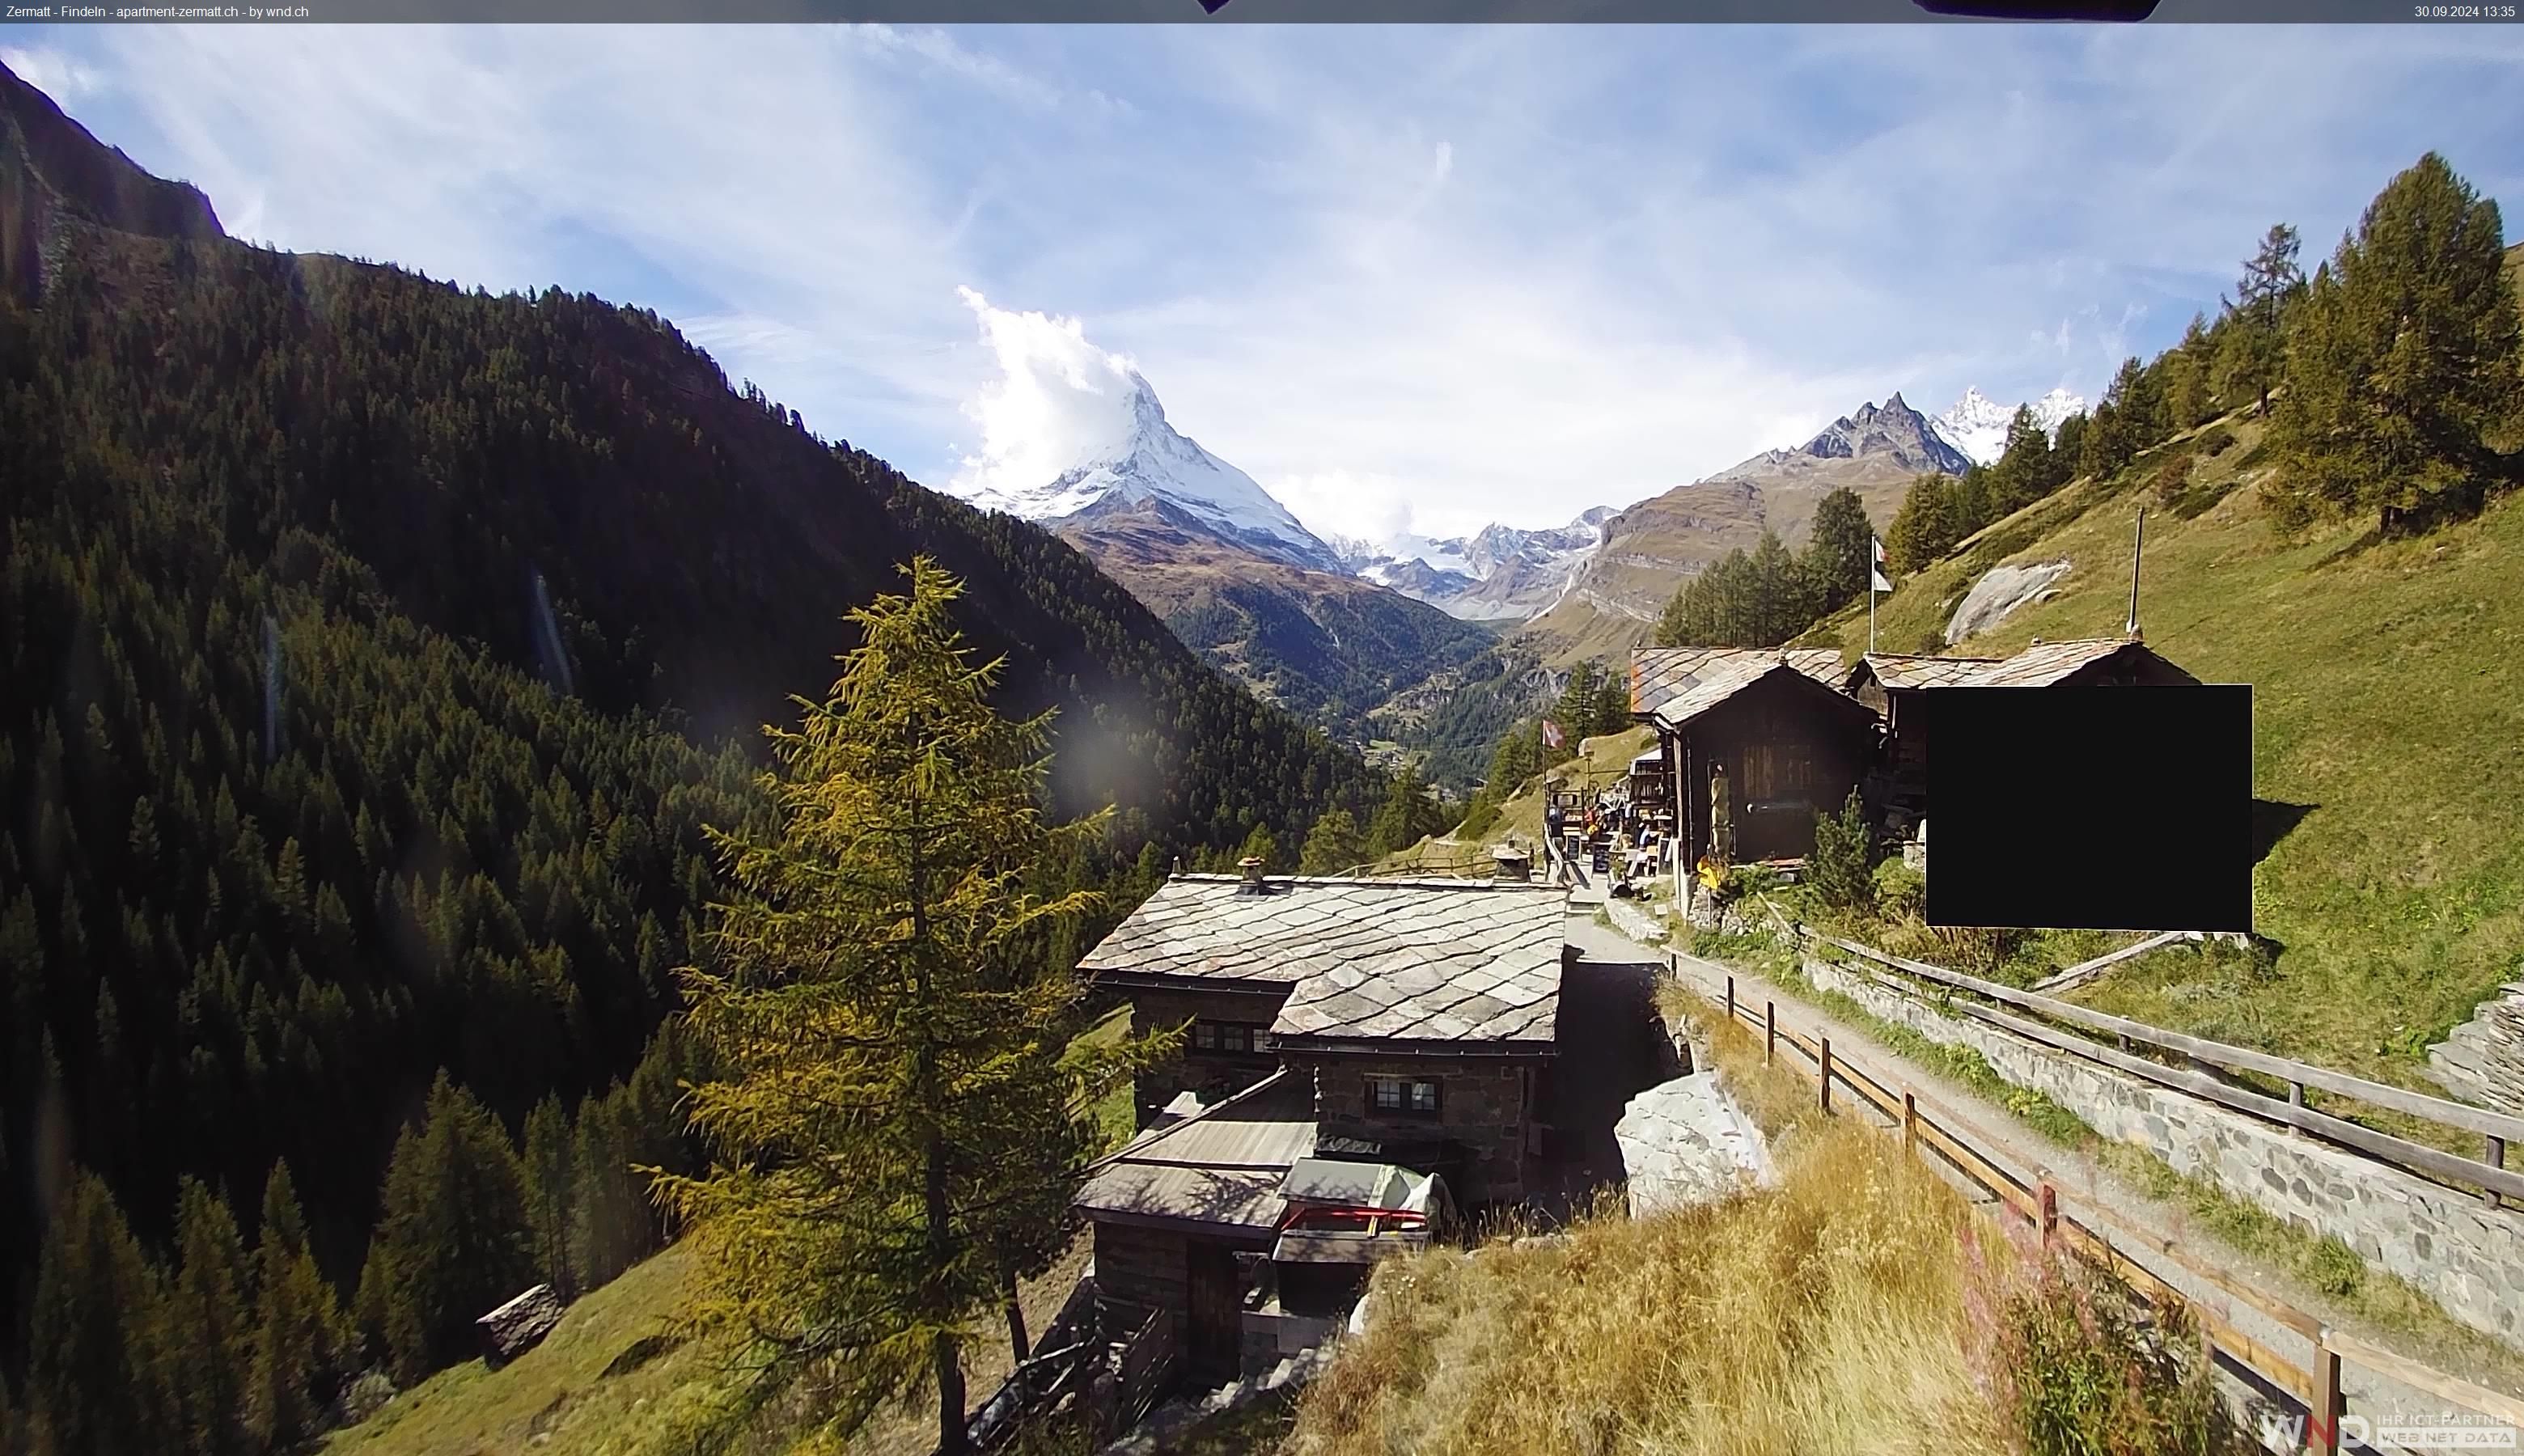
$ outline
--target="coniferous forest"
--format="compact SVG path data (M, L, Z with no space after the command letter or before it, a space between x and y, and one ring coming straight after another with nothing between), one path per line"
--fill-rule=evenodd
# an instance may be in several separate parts
M198 195L146 177L0 71L0 1446L69 1451L274 1451L305 1442L361 1372L407 1381L471 1352L471 1319L537 1279L576 1291L607 1280L664 1237L636 1165L690 1166L675 1089L694 1072L667 1017L719 887L702 831L760 823L760 729L829 683L849 608L898 585L898 564L924 552L970 583L958 623L984 655L1004 655L1003 711L1054 710L1054 811L1120 810L1055 873L1114 890L1113 915L1175 855L1234 848L1260 828L1294 846L1327 808L1368 816L1383 789L1356 756L1217 677L1125 592L1045 532L941 498L725 375L656 315L559 292L493 297L364 263L260 250L222 238Z

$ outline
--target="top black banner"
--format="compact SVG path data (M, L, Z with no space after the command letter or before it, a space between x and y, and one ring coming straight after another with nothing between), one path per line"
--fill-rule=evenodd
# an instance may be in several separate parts
M1096 24L1402 23L1625 24L1659 23L1907 23L1966 24L2017 22L2158 24L2251 23L2398 24L2446 25L2517 24L2524 3L2463 4L2396 0L307 0L303 3L7 3L0 26L90 23L851 23L950 24L1017 22Z

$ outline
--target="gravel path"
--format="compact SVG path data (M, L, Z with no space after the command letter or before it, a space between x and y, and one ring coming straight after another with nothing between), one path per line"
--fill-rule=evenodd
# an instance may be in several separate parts
M2137 1191L2087 1154L2051 1141L1998 1103L1894 1053L1867 1032L1747 972L1699 958L1648 947L1593 921L1591 907L1568 920L1568 938L1587 959L1669 962L1682 985L1720 1002L1731 972L1739 1005L1774 1001L1782 1027L1831 1037L1835 1060L1845 1057L1888 1087L1907 1088L1941 1109L1938 1121L2029 1188L2046 1169L2061 1193L2063 1214L2076 1217L2083 1206L2101 1206L2139 1229L2175 1242L2199 1260L2248 1287L2259 1288L2328 1324L2399 1350L2410 1342L2367 1329L2313 1290L2223 1242L2192 1221L2187 1210ZM2342 1383L2348 1412L2381 1424L2432 1422L2455 1413L2449 1403L2344 1361ZM2220 1311L2239 1330L2289 1360L2312 1367L2311 1341L2164 1260L2147 1261L2153 1272L2206 1306ZM2462 1368L2440 1351L2410 1351L2440 1368L2497 1388L2513 1388L2492 1372ZM1977 1203L1994 1204L1994 1197L1954 1173L1950 1180ZM1853 1093L1845 1101L1884 1127L1891 1124ZM2225 1365L2239 1395L2253 1395L2238 1368Z

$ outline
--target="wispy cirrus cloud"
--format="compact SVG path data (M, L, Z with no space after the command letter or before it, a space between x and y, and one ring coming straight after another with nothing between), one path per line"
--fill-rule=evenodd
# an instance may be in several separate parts
M658 308L826 433L849 436L942 483L979 459L1027 469L1074 429L1051 404L1011 405L1009 362L960 289L1011 316L1075 321L1082 347L1135 361L1182 427L1327 530L1455 532L1493 518L1541 525L1691 479L1895 391L1933 409L1973 383L1997 398L2100 389L2122 355L2160 348L2215 297L2270 221L2295 220L2320 253L2390 174L2435 147L2490 195L2524 200L2524 34L2339 27L1183 27L1144 28L133 27L48 34L8 62L146 166L201 184L235 231L286 247L359 254L495 288L558 283Z

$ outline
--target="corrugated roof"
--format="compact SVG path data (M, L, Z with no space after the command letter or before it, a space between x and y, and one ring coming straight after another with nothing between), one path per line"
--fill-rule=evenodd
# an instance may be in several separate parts
M1291 985L1334 971L1381 974L1432 963L1463 972L1529 942L1549 941L1548 957L1556 964L1565 916L1565 893L1551 886L1510 882L1274 878L1269 895L1251 895L1236 876L1180 876L1170 879L1089 953L1080 968L1102 977L1153 976Z
M1634 716L1654 716L1675 700L1693 692L1713 674L1723 674L1731 681L1749 665L1758 663L1763 671L1784 658L1790 665L1836 689L1842 676L1839 652L1827 649L1648 648L1632 650L1630 669L1631 710Z
M1205 1118L1144 1132L1088 1179L1073 1204L1091 1215L1180 1220L1265 1231L1276 1228L1286 1208L1280 1190L1289 1169L1314 1151L1317 1124L1311 1119L1312 1088L1305 1082L1288 1081Z
M1455 915L1393 937L1383 949L1318 970L1295 985L1270 1029L1285 1042L1379 1040L1458 1043L1552 1043L1566 934L1566 907L1557 896L1515 895L1492 901L1457 902Z
M1976 672L2003 659L1989 657L1869 653L1861 660L1880 685L1892 690L1964 685ZM1843 685L1854 686L1858 668L1853 667Z

